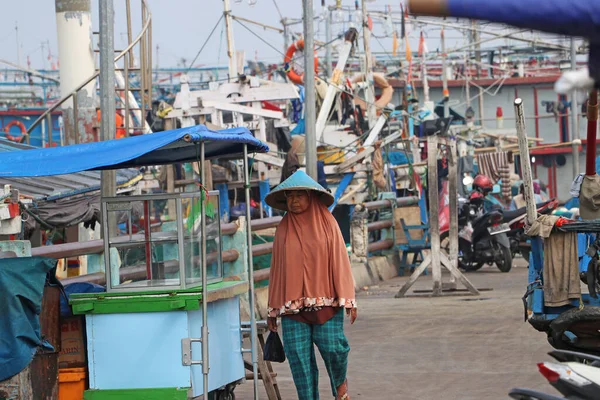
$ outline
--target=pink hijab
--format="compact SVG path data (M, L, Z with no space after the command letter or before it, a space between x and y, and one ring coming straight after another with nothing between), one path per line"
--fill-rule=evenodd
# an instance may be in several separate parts
M311 192L310 204L307 210L301 214L287 213L279 225L275 235L270 273L268 311L270 318L283 314L292 314L303 310L317 310L325 306L352 308L356 307L354 284L350 263L345 244L337 222L324 204Z

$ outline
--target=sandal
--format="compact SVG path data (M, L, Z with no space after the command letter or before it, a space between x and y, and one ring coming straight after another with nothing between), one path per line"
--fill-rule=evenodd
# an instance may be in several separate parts
M344 385L345 385L345 393L341 396L338 395L337 399L340 400L350 400L350 398L348 394L348 386L347 379L335 390L337 390Z

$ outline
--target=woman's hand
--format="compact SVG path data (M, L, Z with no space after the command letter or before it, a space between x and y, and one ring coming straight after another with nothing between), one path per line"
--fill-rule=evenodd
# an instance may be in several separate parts
M274 332L276 333L278 328L277 325L277 318L275 317L268 317L267 320L268 329L272 332Z
M352 325L355 321L357 317L357 308L352 308L350 309L346 309L346 313L350 318L350 322Z

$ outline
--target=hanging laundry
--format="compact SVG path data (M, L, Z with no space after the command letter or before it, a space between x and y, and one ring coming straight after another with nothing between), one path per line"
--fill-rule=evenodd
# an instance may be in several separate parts
M553 231L553 227L561 217L550 215L543 215L538 218L526 232L527 236L541 236L544 240L544 267L543 271L544 301L544 306L556 307L566 305L572 300L580 299L581 293L578 252L578 238L576 232L567 232Z
M495 152L493 153L489 153L477 155L477 160L479 171L479 173L489 177L492 181L497 182L502 178L502 189L503 195L510 196L510 166L507 152Z
M396 57L397 55L398 43L397 32L394 31L393 33L392 52L393 57Z

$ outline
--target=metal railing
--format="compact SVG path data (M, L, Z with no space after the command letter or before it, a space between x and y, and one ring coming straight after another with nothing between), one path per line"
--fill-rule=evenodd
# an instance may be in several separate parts
M124 129L127 136L141 129L143 133L149 131L145 118L145 114L152 102L152 19L146 0L141 0L141 10L142 28L139 34L132 41L131 8L131 0L126 0L128 46L115 57L114 62L118 63L122 59L122 65L115 69L116 81L121 82L120 75L123 74L122 82L118 87L114 90L123 106L117 106L117 110L124 110L124 124L116 129ZM24 136L26 143L30 144L30 134L42 121L51 119L51 113L55 111L68 100L72 99L73 103L74 136L77 144L79 142L78 111L77 97L80 90L99 77L99 70L79 85L71 92L63 96L53 106L49 108L33 122ZM131 75L135 73L139 76L139 87L131 87ZM130 104L136 100L132 93L134 91L138 91L141 105ZM137 45L139 53L139 66L135 66L135 49ZM52 136L50 135L48 144L52 145ZM131 118L133 111L136 118Z
M104 250L103 239L81 242L77 242L32 248L32 256L41 256L58 259L75 257L93 254L101 254ZM267 229L277 227L283 217L271 217L251 220L252 233ZM103 284L105 279L104 272L71 277L62 279L63 284L78 282L88 282ZM368 243L368 253L392 248L394 244L394 239L386 239ZM368 232L394 228L394 220L383 220L367 223ZM273 253L273 241L252 246L252 253L254 257ZM376 201L363 203L368 210L393 209L391 200L380 200ZM418 204L419 198L411 197L396 198L396 207L406 207ZM221 223L221 232L222 236L230 236L236 233L238 225L234 223ZM239 258L239 252L235 249L228 249L223 251L223 262L234 262ZM254 271L253 281L257 282L268 279L270 268ZM130 279L135 280L141 272L137 266L126 267L125 275Z

